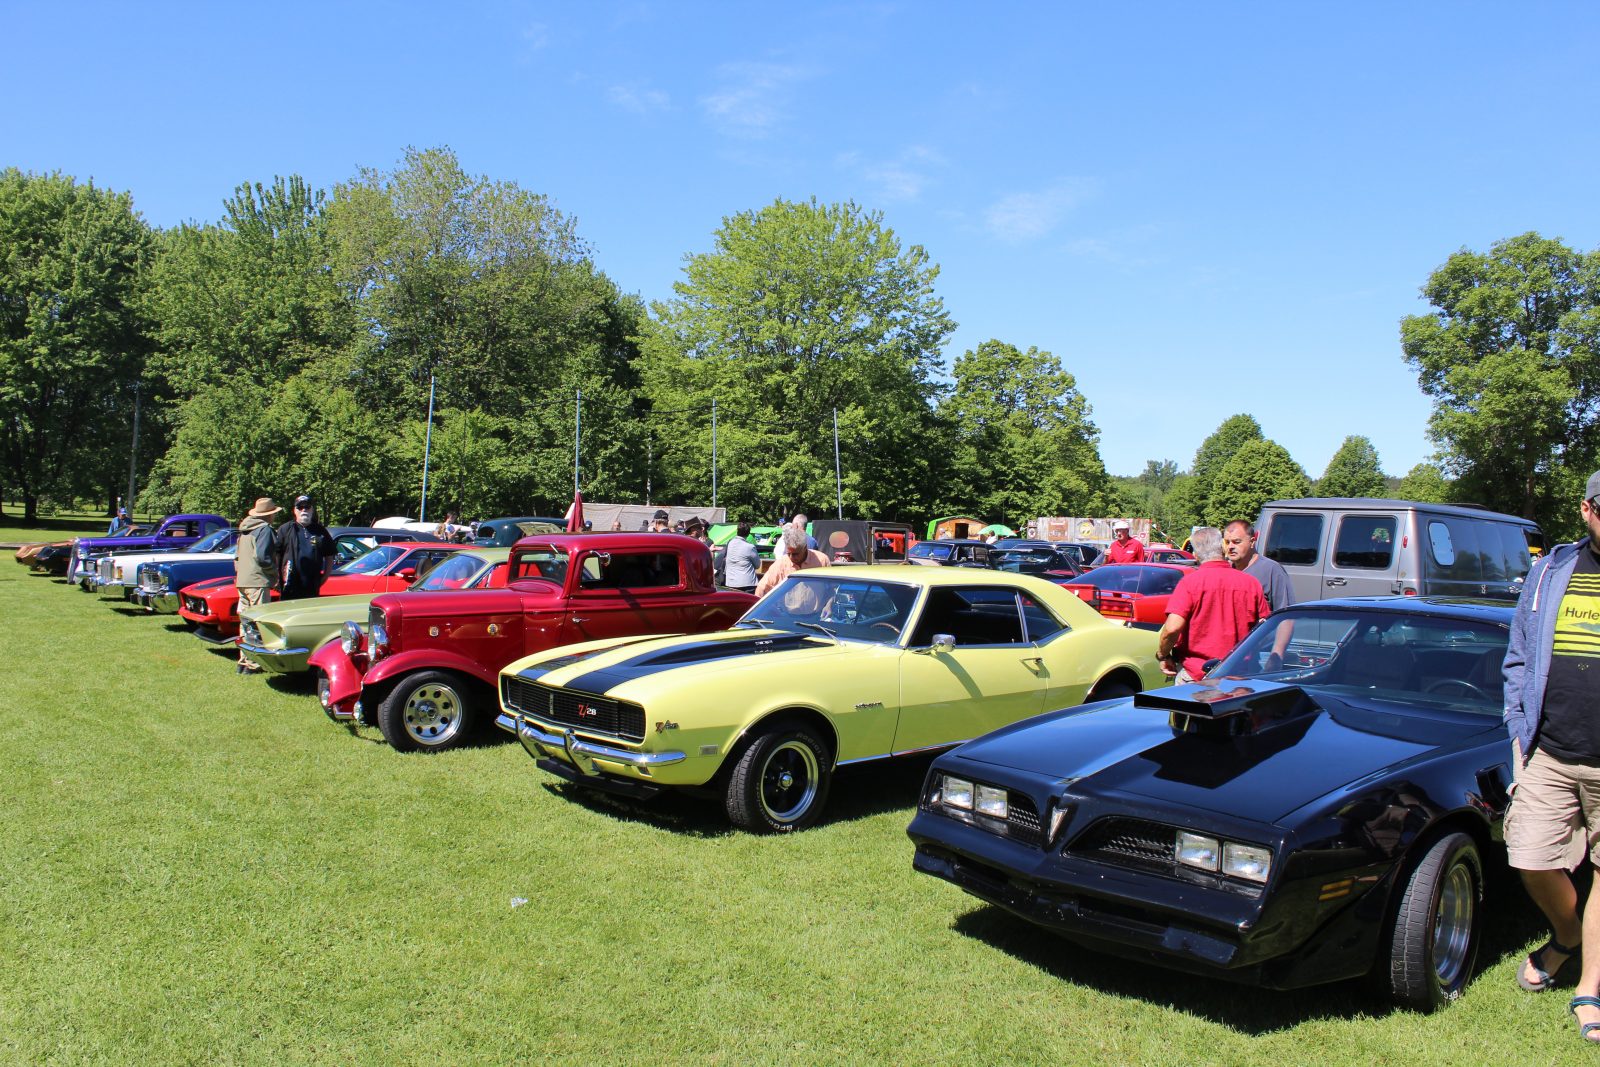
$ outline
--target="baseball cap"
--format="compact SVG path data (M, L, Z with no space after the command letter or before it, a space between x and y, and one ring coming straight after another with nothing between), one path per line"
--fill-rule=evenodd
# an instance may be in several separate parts
M1130 530L1131 528L1130 523L1125 520L1118 520L1113 522L1112 527L1113 531L1120 530Z
M1585 499L1591 500L1600 495L1600 470L1589 476L1586 486Z
M668 513L664 510L657 510L653 516L653 520L665 521L669 518Z

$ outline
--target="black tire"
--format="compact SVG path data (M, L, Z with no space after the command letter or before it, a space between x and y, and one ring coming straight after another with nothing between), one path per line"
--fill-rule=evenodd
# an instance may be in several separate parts
M405 675L394 684L379 705L377 718L379 727L386 741L398 751L440 752L457 747L472 735L480 718L479 683L454 672L430 670Z
M827 747L807 728L778 726L757 735L740 754L728 779L724 803L731 822L742 829L759 833L788 833L813 825L824 807L831 782L831 755Z
M1387 938L1387 958L1378 960L1378 967L1387 967L1386 994L1398 1006L1429 1013L1460 997L1472 973L1481 937L1484 877L1481 859L1475 841L1465 833L1453 832L1433 842L1408 868Z
M1107 678L1099 681L1085 699L1084 703L1092 703L1097 701L1129 697L1135 695L1139 690L1125 682L1118 680Z

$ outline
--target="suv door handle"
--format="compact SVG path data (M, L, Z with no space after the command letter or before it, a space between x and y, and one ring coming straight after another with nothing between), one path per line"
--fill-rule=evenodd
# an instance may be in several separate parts
M1337 577L1326 579L1327 586L1344 586L1347 584L1347 580L1341 577Z

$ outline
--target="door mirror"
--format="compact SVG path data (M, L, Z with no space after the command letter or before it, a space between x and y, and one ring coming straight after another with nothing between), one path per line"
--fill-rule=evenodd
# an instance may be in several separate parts
M395 577L407 581L415 580L417 573L416 568L412 566L407 566L395 572Z
M926 648L917 650L928 653L949 652L955 648L955 639L951 634L933 634L930 644Z

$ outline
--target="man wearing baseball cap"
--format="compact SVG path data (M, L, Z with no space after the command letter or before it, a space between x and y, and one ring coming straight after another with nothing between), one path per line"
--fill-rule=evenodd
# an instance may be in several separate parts
M294 500L293 521L282 523L277 533L282 562L281 599L288 600L318 596L327 566L327 561L335 555L337 547L331 534L317 518L315 504L310 496L302 494Z
M1600 867L1600 716L1595 707L1596 682L1600 682L1600 471L1589 477L1579 509L1588 535L1574 543L1560 545L1531 565L1518 600L1503 667L1505 720L1515 748L1515 784L1504 822L1507 856L1552 927L1551 939L1520 963L1516 980L1523 989L1541 993L1553 987L1558 973L1583 947L1581 971L1570 1006L1583 1040L1600 1043L1600 898L1592 888L1580 922L1576 887L1568 874L1586 862Z
M1129 522L1123 518L1113 521L1113 541L1107 549L1105 562L1110 564L1143 562L1146 557L1144 544L1132 536Z
M235 559L236 579L240 610L266 603L273 588L277 586L281 563L271 522L285 510L269 497L261 497L240 523ZM251 660L241 645L237 669L240 674L259 673L263 667Z

